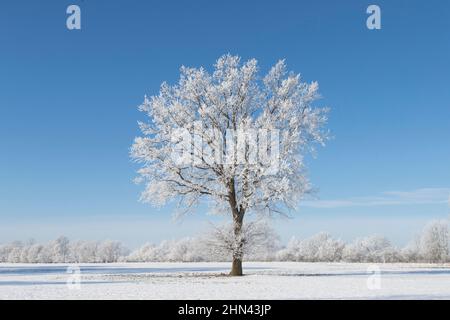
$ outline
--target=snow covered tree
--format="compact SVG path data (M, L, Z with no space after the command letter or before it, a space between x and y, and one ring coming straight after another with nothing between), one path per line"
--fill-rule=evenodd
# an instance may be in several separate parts
M126 251L126 250L122 245L120 242L116 241L106 240L99 245L99 250L100 261L104 263L106 263L117 262L121 256L125 255Z
M343 241L334 239L327 233L322 233L318 234L317 241L317 251L315 255L315 261L321 261L328 262L339 261L341 260L345 244Z
M432 221L426 225L421 235L420 240L420 244L419 251L421 256L425 261L432 262L444 262L447 260L449 253L449 245L448 222L445 220L435 220L437 221Z
M64 236L59 236L51 245L51 253L54 260L53 262L62 262L62 263L66 262L69 252L69 240L68 238Z
M298 74L288 73L284 61L277 62L263 78L258 77L257 62L254 58L242 64L239 57L227 54L217 59L212 75L203 68L180 67L181 76L178 84L172 86L162 83L159 94L145 99L139 109L148 115L150 121L139 123L143 136L136 138L131 150L131 157L142 164L137 180L146 184L141 199L160 206L171 200L179 200L179 206L188 210L197 204L204 197L215 203L216 208L231 215L233 226L232 234L235 241L231 275L242 275L243 243L242 231L244 218L247 213L268 214L285 214L296 206L304 194L312 189L305 173L303 156L314 149L315 144L324 144L328 135L324 129L327 119L327 109L313 106L313 102L319 97L317 82L304 83Z
M407 243L407 245L400 250L399 255L401 261L404 262L418 262L420 259L420 237L415 235L414 239Z
M79 263L91 263L100 262L99 253L99 243L95 241L78 241L71 245L71 249L73 257L74 262Z

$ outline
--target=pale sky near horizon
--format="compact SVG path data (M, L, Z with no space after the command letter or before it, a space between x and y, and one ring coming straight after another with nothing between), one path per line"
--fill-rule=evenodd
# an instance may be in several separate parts
M225 52L240 55L244 59L257 58L263 74L279 59L285 58L289 70L301 73L306 81L318 81L323 98L317 103L332 108L328 126L333 137L324 148L318 148L316 158L307 157L310 180L318 190L316 198L304 201L292 219L279 219L274 223L284 242L292 236L305 237L323 230L345 240L372 234L384 234L396 244L404 244L420 231L428 220L449 218L450 174L450 3L446 1L372 1L358 0L344 1L158 1L26 1L3 1L0 11L0 243L31 238L44 242L63 234L73 239L115 239L133 247L148 241L152 242L196 234L208 227L207 220L218 220L206 215L203 206L193 215L174 223L171 218L172 206L156 209L137 201L143 186L132 184L138 166L129 159L129 149L138 131L137 121L146 119L137 109L144 96L157 94L161 82L175 83L180 65L211 68L217 58ZM80 5L82 15L82 30L69 31L66 27L66 7L71 4ZM368 30L366 9L372 3L381 7L382 30Z

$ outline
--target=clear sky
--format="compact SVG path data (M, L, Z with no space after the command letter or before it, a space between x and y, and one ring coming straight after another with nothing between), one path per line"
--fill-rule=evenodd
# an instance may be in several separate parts
M449 217L450 184L450 2L446 0L420 1L381 0L317 1L166 1L117 0L53 1L4 0L0 7L0 242L31 238L44 242L63 233L73 239L118 239L132 247L144 242L196 234L208 225L204 222L212 218L200 212L175 223L171 219L172 206L158 210L137 201L142 187L132 184L137 166L129 160L129 148L138 132L137 121L145 118L137 109L145 94L156 94L162 81L175 82L181 65L210 67L224 53L239 54L245 59L256 57L263 73L280 58L286 58L289 69L302 74L305 80L319 82L323 98L319 103L331 107L329 126L334 139L318 151L316 159L309 158L309 175L318 192L318 201L305 201L293 220L281 220L274 222L284 241L293 235L303 237L324 230L346 240L370 234L384 234L396 243L403 244L422 228L427 220ZM75 3L81 7L82 30L69 31L66 27L66 7ZM366 29L366 9L370 3L381 6L382 30Z

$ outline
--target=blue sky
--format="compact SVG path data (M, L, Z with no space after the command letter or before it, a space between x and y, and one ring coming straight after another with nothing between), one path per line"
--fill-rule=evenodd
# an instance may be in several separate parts
M207 226L205 221L212 218L199 213L175 223L171 220L171 206L158 210L137 201L142 187L132 184L137 166L130 161L128 153L134 137L139 134L136 121L145 119L137 109L145 94L156 94L162 81L175 82L181 65L210 67L219 56L229 52L246 58L256 57L263 72L281 58L286 58L289 69L302 74L305 80L319 82L323 98L319 103L331 107L329 127L334 137L325 148L319 149L316 159L309 158L309 175L318 192L318 201L306 201L292 220L283 219L274 222L284 241L293 235L304 237L323 230L346 240L374 233L386 235L396 243L403 244L422 228L427 220L448 217L450 186L450 58L450 3L446 1L234 1L92 1L18 1L3 1L0 15L0 242L33 237L43 242L64 233L74 239L118 239L133 247L144 242L195 234ZM82 15L82 31L66 30L66 7L71 4L80 5ZM382 15L382 30L366 29L366 9L369 4L379 4Z

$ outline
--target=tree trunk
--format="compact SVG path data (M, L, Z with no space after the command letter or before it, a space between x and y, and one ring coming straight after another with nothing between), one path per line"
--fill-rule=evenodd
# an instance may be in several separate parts
M238 213L233 216L233 222L234 242L235 240L233 254L232 267L230 273L231 276L242 276L243 274L242 268L243 250L242 228L243 220L243 214Z
M241 276L243 275L242 266L242 260L241 260L237 258L233 257L232 266L230 273L230 276Z
M234 182L234 179L231 179L229 186L229 202L232 213L233 221L234 245L232 254L233 258L232 263L232 267L230 272L230 276L242 276L243 274L242 268L243 250L242 228L243 224L243 219L245 212L242 208L238 208L236 197Z

